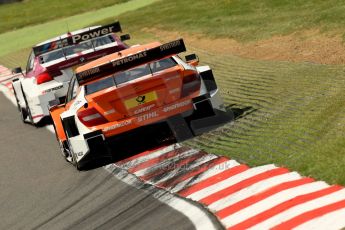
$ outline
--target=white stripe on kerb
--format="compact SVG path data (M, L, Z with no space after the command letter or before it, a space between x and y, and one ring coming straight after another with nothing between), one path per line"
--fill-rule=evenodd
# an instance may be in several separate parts
M345 208L338 210L325 215L320 217L316 219L313 219L293 229L297 230L306 230L310 229L315 230L336 230L345 228Z
M272 177L256 183L237 192L221 199L208 206L212 210L218 211L223 209L238 202L246 199L254 195L262 192L268 189L283 183L296 180L301 178L301 176L296 172L292 172L288 173Z
M233 214L223 219L222 218L222 222L226 227L230 227L246 220L249 218L254 216L284 202L293 198L297 196L306 194L314 192L329 187L325 182L314 182L312 183L306 184L289 189L285 190L267 198L252 205Z
M187 197L192 199L198 201L204 198L217 192L233 185L244 180L252 177L264 172L277 168L275 165L271 164L269 165L268 165L252 168L228 178L226 178L218 183L214 184L187 196Z
M322 207L332 203L338 202L339 201L345 199L345 189L343 189L324 196L304 203L293 207L274 216L257 225L253 226L254 227L250 229L269 229L283 222L291 219L303 213ZM345 219L345 214L343 211L343 218L334 218L334 220L338 221L343 219L344 221ZM304 228L307 229L315 229L313 228ZM320 223L321 227L322 223ZM329 228L325 228L323 229L327 229Z

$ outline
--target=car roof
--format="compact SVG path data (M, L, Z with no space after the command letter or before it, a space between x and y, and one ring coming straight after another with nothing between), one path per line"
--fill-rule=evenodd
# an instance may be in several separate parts
M159 42L153 42L148 44L142 45L138 45L132 46L129 48L103 57L88 63L77 68L75 72L77 73L102 65L125 57L142 51L156 47L162 44Z

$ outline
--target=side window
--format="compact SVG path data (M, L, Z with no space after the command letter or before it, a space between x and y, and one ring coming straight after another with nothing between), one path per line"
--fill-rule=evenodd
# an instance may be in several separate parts
M79 86L77 80L76 82L76 77L73 77L70 83L69 88L67 94L66 103L67 101L67 103L74 99L77 95L78 89Z
M154 72L158 72L163 70L166 69L170 68L177 65L177 63L171 58L165 58L167 59L163 59L152 63L150 63L150 67L153 73Z
M111 77L107 77L109 78L102 79L90 84L86 85L85 86L86 95L88 95L102 90L110 87L115 86L115 83L113 78Z
M34 54L35 53L31 52L28 59L26 70L27 73L31 71L32 69L33 71L34 63Z

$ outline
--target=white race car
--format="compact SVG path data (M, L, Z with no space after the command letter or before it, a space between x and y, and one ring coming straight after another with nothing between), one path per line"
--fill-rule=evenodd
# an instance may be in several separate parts
M122 31L119 21L111 24L103 26L95 26L64 34L36 45L29 56L25 73L23 73L20 67L14 68L13 73L22 73L23 77L14 79L12 84L17 103L23 122L30 123L36 125L45 124L46 118L50 116L48 108L50 102L58 100L63 104L67 91L68 85L73 75L74 69L80 65L114 52L126 49L128 46L122 41L130 39L128 34L119 37L114 33Z

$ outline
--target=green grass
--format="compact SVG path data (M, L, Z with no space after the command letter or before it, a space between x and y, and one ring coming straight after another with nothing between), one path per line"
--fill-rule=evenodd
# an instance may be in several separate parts
M258 1L248 0L204 0L200 1L182 0L174 1L161 1L156 3L154 7L149 7L127 14L120 19L129 24L134 32L144 27L154 27L165 30L186 31L193 33L207 34L207 36L232 38L241 41L251 41L269 38L275 35L285 35L294 32L309 29L315 29L330 33L335 30L343 34L345 26L345 2L341 0L315 0L311 1L299 0L290 1L288 0L262 0Z
M251 166L273 163L297 171L306 176L310 176L333 183L345 184L345 116L344 65L320 65L308 63L298 63L250 60L212 52L206 47L193 47L193 44L187 44L188 49L197 53L203 64L209 64L213 69L227 107L235 113L236 118L234 122L186 143L191 146L204 149L210 152L225 155ZM178 0L173 2L161 1L136 11L126 13L118 16L125 29L133 33L133 43L159 39L164 41L168 39L145 32L142 28L154 28L202 34L206 36L221 36L246 41L268 38L274 35L316 29L339 35L344 25L344 17L342 13L345 3L336 0L324 1L278 1L270 0L253 1L249 0L189 1ZM0 35L0 44L7 40L11 46L0 45L0 63L10 65L21 62L25 62L27 47L42 39L64 31L64 19L12 32ZM66 19L77 24L76 26L89 25L98 20L104 23L114 19L104 12L112 13L113 8L95 14L85 14ZM38 30L34 38L27 38L26 33L32 33L33 30ZM12 40L17 36L21 37L20 43Z
M110 18L113 22L119 15L128 11L135 10L155 2L155 0L133 0L128 2L81 14L45 23L37 25L27 27L17 30L4 33L0 35L0 57L10 53L17 52L21 50L32 46L42 41L58 35L67 32L66 25L68 23L70 30L75 30L97 22L103 19L112 17ZM130 25L122 23L124 31Z
M22 28L29 25L32 25L55 19L73 15L102 8L116 4L121 3L128 1L129 0L99 0L95 1L91 0L82 0L60 1L50 0L52 1L42 0L26 0L26 1L10 4L0 5L0 21L3 23L0 23L0 33L16 29Z

